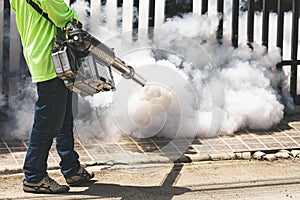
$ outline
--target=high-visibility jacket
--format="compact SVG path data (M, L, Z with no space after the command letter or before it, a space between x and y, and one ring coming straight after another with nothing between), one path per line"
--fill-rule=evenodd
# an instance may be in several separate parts
M56 76L55 68L54 67L51 56L51 48L54 42L54 37L56 33L56 27L65 27L66 23L68 23L70 19L74 18L74 19L78 20L78 16L69 6L65 4L64 0L31 0L34 2L46 13L50 19L54 24L53 24L36 11L33 7L24 0L10 0L11 7L15 11L16 17L16 22L18 30L20 34L21 40L23 47L24 56L31 74L33 82L41 82L49 80L55 78Z

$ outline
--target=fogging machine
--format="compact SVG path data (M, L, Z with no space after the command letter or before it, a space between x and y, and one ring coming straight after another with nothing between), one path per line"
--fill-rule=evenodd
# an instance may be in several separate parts
M93 95L99 92L104 91L116 90L113 76L112 69L124 78L133 80L140 85L144 86L146 82L144 78L137 74L133 68L120 59L116 57L114 51L86 31L76 26L73 21L73 25L71 28L67 28L62 32L56 36L55 43L52 49L52 57L56 72L58 77L63 80L67 88L83 96Z

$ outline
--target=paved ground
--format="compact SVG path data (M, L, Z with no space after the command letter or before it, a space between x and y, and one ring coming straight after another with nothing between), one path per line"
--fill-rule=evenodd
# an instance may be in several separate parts
M162 200L181 199L273 199L300 199L300 158L300 152L292 154L291 150L296 151L300 149L300 115L293 115L285 118L282 123L270 130L243 130L231 136L223 136L211 139L196 138L192 140L183 139L177 140L167 140L159 138L138 139L128 136L119 139L103 140L96 135L88 135L93 139L88 143L81 137L76 137L76 148L80 155L81 162L86 164L89 170L94 171L96 176L93 184L72 188L70 194L60 195L42 195L23 193L21 183L23 178L22 165L28 143L27 141L12 141L0 139L0 199L121 199L125 200L156 199ZM58 170L59 159L53 144L51 151L49 161L50 175L64 185L64 181ZM272 162L254 159L254 152L261 151L270 155L284 149L289 151L283 152L288 155ZM183 152L184 156L175 165L169 158L173 155L177 156Z
M218 138L209 139L197 138L193 140L182 139L178 140L170 140L159 138L150 138L142 139L134 138L128 135L118 139L104 140L97 135L89 134L89 141L81 137L76 137L76 148L80 155L81 162L90 165L96 164L101 165L106 164L110 165L123 164L152 163L170 163L170 158L172 155L177 156L183 154L186 156L181 160L185 162L207 160L214 160L219 159L216 155L208 156L212 154L223 154L220 159L224 159L224 153L229 155L228 159L242 158L236 154L231 154L242 152L250 152L250 154L259 150L266 152L271 152L283 149L291 150L292 149L300 149L300 114L288 116L277 126L269 130L251 130L245 129L231 136L222 136ZM7 141L0 137L0 172L9 171L21 170L28 143L28 141ZM59 157L54 147L55 143L52 148L48 161L50 169L58 167ZM249 154L244 158L249 159Z
M212 161L198 162L186 164L162 164L154 166L150 166L146 164L128 167L127 165L115 167L102 166L88 167L88 170L94 171L96 175L93 183L84 186L71 188L70 193L61 195L48 195L25 193L22 190L21 182L23 178L23 174L0 175L0 182L1 194L0 199L111 199L134 200L164 200L179 199L224 200L247 199L271 200L300 199L300 161L292 160L284 160L271 162L263 161L258 161L232 160L230 161ZM49 174L64 185L64 181L58 170L52 170Z

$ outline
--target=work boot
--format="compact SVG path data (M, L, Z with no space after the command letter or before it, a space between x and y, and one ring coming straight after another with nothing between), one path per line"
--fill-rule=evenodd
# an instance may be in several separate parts
M54 180L48 176L47 176L41 180L41 181L37 183L33 183L27 182L24 178L23 184L23 188L24 192L39 193L46 193L51 194L60 193L64 193L68 192L70 188L68 186L59 184Z
M80 166L78 171L73 175L71 177L65 178L68 185L72 186L76 186L89 181L94 177L94 173L93 172L89 173L86 169L81 166Z

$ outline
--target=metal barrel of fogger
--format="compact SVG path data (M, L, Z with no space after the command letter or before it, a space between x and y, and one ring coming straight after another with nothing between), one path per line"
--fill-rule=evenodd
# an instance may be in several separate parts
M97 45L93 45L93 43L90 47L89 50L104 63L107 65L112 67L112 69L122 76L127 79L131 79L133 80L140 85L143 86L146 84L146 80L142 77L140 75L136 74L134 69L130 66L126 65L125 62L120 59L116 57L112 49L111 49L99 41L98 40Z
M129 79L135 80L134 81L142 86L145 86L146 80L142 77L140 75L136 74L134 69L130 66L126 65L124 61L120 60L119 58L115 58L112 64L111 63L111 67L121 74L124 78Z

